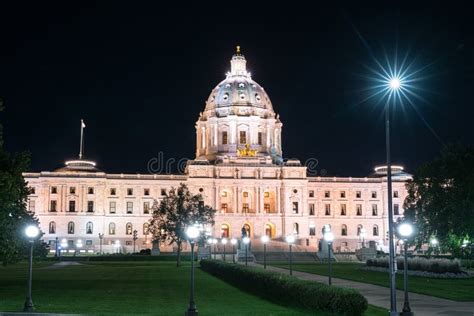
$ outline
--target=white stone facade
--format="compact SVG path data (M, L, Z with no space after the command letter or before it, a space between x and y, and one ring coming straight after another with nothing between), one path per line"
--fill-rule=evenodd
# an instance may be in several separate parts
M335 235L335 251L353 251L361 246L360 227L366 230L365 243L372 240L385 245L388 227L386 179L382 168L371 177L361 178L309 177L305 166L294 160L283 163L282 158L281 134L282 124L263 88L252 80L246 69L246 59L239 52L231 59L231 69L226 78L212 92L196 124L196 160L189 161L185 175L123 174L108 174L100 171L89 161L79 160L53 172L25 173L24 177L34 191L29 198L29 207L37 214L46 241L66 241L71 252L77 250L78 240L82 241L81 251L97 252L99 248L99 234L104 234L102 251L107 252L121 251L130 252L133 248L132 231L137 230L136 250L152 247L144 225L150 218L150 209L155 201L159 201L170 188L185 182L193 192L203 194L205 203L217 209L216 223L213 229L213 236L240 237L242 228L246 225L256 245L261 235L270 235L275 246L289 234L295 234L299 247L314 250L322 236L322 229L325 224L330 224ZM395 175L393 185L395 218L403 214L403 202L406 196L405 182L410 176L397 167L393 171ZM162 245L162 250L171 250L169 246Z

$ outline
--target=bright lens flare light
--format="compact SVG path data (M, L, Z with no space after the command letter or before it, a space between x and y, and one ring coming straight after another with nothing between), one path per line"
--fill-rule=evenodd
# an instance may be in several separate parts
M400 88L401 84L400 79L396 77L392 78L391 78L389 82L389 85L392 90L396 90Z

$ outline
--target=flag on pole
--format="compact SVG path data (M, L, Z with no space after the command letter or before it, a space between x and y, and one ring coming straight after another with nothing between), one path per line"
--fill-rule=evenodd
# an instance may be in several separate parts
M81 120L82 128L85 128L86 126L83 120Z

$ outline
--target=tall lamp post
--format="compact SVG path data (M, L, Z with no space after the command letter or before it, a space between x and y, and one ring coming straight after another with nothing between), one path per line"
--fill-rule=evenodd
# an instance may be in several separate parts
M222 237L221 242L223 245L223 261L226 262L226 245L228 241L227 238L223 238Z
M398 226L398 232L400 236L404 242L404 295L404 303L402 313L399 315L406 316L412 316L413 314L409 304L408 289L408 239L412 237L413 231L413 226L408 223L403 223Z
M138 232L139 231L135 230L133 232L133 254L135 253L136 249L136 240L138 239L137 234L138 236Z
M212 242L214 246L214 260L216 260L217 256L216 258L217 254L217 246L216 246L218 242L219 241L215 238L213 238Z
M396 296L396 261L394 239L393 205L392 204L392 177L391 164L390 141L390 97L385 107L386 154L387 180L387 197L388 209L389 247L389 263L390 285L390 315L394 316L397 315ZM401 84L400 78L393 76L386 83L392 94L397 94ZM393 99L395 100L395 95Z
M248 245L250 241L250 238L248 237L244 237L242 240L242 241L245 245L245 264L247 267L248 263Z
M289 245L289 261L290 275L294 274L293 273L292 264L292 245L294 242L295 241L295 237L293 235L290 235L286 236L286 241Z
M264 269L266 269L266 244L268 243L269 239L270 238L266 235L262 235L264 236L261 236L261 241L263 244L263 250L264 254L263 255Z
M100 233L98 234L99 238L99 254L102 255L102 245L104 237L104 234L102 233Z
M361 246L363 248L365 248L365 242L366 230L365 228L361 228L360 233L361 241L362 239Z
M189 226L186 230L186 234L190 243L191 247L191 271L190 290L190 294L189 305L187 310L185 314L185 316L196 316L199 314L198 313L194 299L194 247L196 239L199 237L200 233L199 228L195 226Z
M438 248L437 248L439 243L437 239L434 237L430 239L430 245L435 253L436 256L437 252Z
M332 286L332 259L331 255L332 251L332 246L334 238L334 234L333 234L329 225L328 225L326 226L325 227L325 231L323 237L326 242L327 242L328 248L328 284Z
M28 239L30 244L29 259L28 281L27 288L27 294L25 302L23 312L34 312L34 306L32 300L32 268L33 248L35 239L37 238L40 232L38 227L35 225L31 225L26 227L25 234Z
M232 255L234 265L236 263L235 256L235 246L237 243L237 239L233 238L232 238L230 242L231 242L232 246Z

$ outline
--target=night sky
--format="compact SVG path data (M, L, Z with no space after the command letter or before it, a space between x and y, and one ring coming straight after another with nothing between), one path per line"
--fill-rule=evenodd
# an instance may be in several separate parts
M0 113L7 150L14 152L28 150L32 156L31 171L52 170L61 166L66 159L76 157L79 149L80 119L85 119L85 154L106 172L125 173L146 172L148 160L163 152L165 158L195 158L195 123L213 87L223 80L236 45L240 45L254 79L264 87L283 123L283 149L285 158L318 159L318 168L329 175L364 176L372 172L372 167L385 161L383 109L375 99L359 104L368 94L362 90L373 84L363 77L369 74L367 67L376 67L373 57L381 60L408 53L408 59L419 72L416 92L422 98L412 98L417 110L406 104L404 108L398 107L393 114L392 146L393 162L404 164L409 172L437 155L445 143L458 142L473 145L474 39L474 23L470 8L458 5L454 8L400 7L280 7L275 4L260 7L250 2L230 2L206 9L199 1L193 8L180 2L174 8L155 1L141 6L116 2L103 2L99 4L41 2L34 6L24 3L17 7L1 7L0 96L4 97L6 109Z

